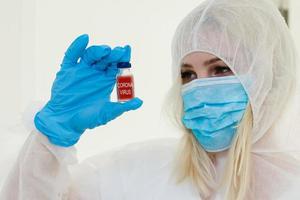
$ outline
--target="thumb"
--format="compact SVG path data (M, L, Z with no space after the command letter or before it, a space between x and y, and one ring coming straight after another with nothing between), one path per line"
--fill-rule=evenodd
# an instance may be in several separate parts
M110 107L110 110L108 114L107 112L107 122L112 120L119 116L125 112L132 110L135 110L139 108L143 103L144 102L140 99L136 97L128 101L123 103L117 102L110 102L108 107Z

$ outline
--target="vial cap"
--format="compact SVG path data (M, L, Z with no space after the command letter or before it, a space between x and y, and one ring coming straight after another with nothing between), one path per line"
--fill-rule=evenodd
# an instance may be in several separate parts
M117 68L130 68L131 67L131 63L129 62L120 62L117 64Z

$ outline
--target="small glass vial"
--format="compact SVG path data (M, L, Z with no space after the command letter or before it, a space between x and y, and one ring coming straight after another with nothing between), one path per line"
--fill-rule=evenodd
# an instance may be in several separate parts
M116 78L117 80L117 97L119 102L122 102L127 101L133 98L134 98L134 81L133 76L130 70L131 66L131 63L129 62L121 62L117 64L117 66L120 71L118 74Z

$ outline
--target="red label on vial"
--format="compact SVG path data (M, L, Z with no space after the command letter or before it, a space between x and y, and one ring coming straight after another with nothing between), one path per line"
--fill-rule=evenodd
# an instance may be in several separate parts
M118 76L117 79L117 91L118 101L125 101L134 98L134 87L133 76Z

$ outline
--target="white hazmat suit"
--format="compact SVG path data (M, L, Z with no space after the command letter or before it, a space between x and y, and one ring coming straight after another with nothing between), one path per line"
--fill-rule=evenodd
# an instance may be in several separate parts
M298 69L294 46L288 28L276 7L270 2L266 0L207 0L189 13L178 26L173 39L172 48L174 80L178 77L182 58L189 53L199 51L212 54L222 59L239 78L248 94L253 113L253 136L251 158L254 167L251 173L255 178L254 199L261 200L287 200L300 199L300 102ZM93 157L81 163L76 162L75 147L63 148L53 145L41 134L37 130L33 130L23 147L17 160L2 190L1 200L32 199L55 199L142 200L152 199L163 200L169 199L176 200L197 200L201 199L195 186L188 180L178 186L174 183L171 174L175 154L179 140L174 138L159 139L147 142L137 143ZM226 157L217 157L216 167L218 174L222 173L223 168ZM221 191L216 193L214 199L224 199Z

